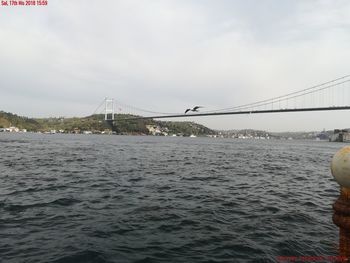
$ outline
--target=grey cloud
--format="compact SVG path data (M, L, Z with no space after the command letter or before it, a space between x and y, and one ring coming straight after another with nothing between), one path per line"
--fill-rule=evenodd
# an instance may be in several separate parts
M211 109L233 106L280 95L300 89L347 74L350 53L348 49L350 20L348 16L350 9L348 1L152 1L87 1L51 0L47 8L13 9L2 10L0 34L0 64L1 92L0 103L2 107L23 115L31 114L41 116L66 115L89 115L105 96L113 97L125 103L152 110L168 112L180 112L183 108L196 104L202 104ZM234 126L261 128L266 122L259 121L268 117L236 118ZM207 118L200 121L216 128L231 128L225 118L211 119ZM284 119L270 117L269 128L280 129L287 127ZM296 123L291 129L312 129L312 125L305 120ZM23 101L16 109L10 101L17 96ZM37 107L39 98L55 107ZM316 126L323 126L321 119ZM340 126L342 120L336 118Z

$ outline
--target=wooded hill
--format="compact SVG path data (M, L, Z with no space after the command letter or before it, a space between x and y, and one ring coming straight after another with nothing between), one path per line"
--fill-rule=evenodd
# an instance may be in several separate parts
M101 114L84 117L61 118L30 118L19 116L15 114L0 111L0 128L7 128L11 126L14 126L20 129L25 129L28 131L36 132L40 131L43 132L52 130L63 131L68 133L75 131L90 131L94 132L112 130L112 128L108 123L104 121L104 115ZM178 122L147 120L127 120L128 118L137 116L121 114L117 114L114 128L117 133L128 134L148 134L149 132L146 126L149 125L156 127L163 131L167 131L168 134L177 134L190 135L192 134L201 136L212 134L216 134L216 132L202 125L192 122Z

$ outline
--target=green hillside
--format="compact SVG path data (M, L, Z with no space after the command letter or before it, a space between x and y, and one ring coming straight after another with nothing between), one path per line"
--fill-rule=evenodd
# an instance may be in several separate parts
M17 127L21 129L26 129L32 131L36 131L40 130L41 127L39 122L34 119L19 116L11 113L7 113L2 111L0 111L0 128L9 128L7 127L13 126Z
M80 118L76 117L70 118L30 118L19 116L14 114L1 111L0 114L0 128L6 128L13 126L30 131L35 132L41 131L42 132L53 130L62 131L67 133L74 132L91 131L96 133L108 130L112 130L112 127L104 121L104 115L100 114ZM128 118L137 116L121 114L117 114L116 117L114 130L118 133L123 134L148 134L149 132L148 127L154 127L169 134L181 134L187 136L192 134L201 136L202 135L214 134L216 132L202 125L191 122L178 122L147 120L128 120Z

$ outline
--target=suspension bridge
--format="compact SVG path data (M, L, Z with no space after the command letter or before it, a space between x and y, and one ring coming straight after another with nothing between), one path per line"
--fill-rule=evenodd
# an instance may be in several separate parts
M181 118L185 118L205 116L236 115L241 114L283 113L292 112L330 111L350 110L350 74L342 77L294 92L264 100L225 108L208 110L203 110L193 113L186 114L183 112L179 113L159 112L140 108L126 104L114 99L109 98L105 98L100 105L96 109L94 114L104 114L106 121L112 124L115 120L115 114L125 114L124 121L128 121L144 119Z

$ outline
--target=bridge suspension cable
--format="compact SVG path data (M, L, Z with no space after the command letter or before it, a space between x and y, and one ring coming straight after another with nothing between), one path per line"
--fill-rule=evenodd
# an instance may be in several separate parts
M107 99L104 99L94 111L92 114L93 115L102 113L102 111L98 111L103 107L101 106L105 105L105 100Z
M145 109L144 109L130 105L123 103L119 101L116 101L117 105L120 106L130 108L130 109L142 112L156 114L162 114L166 115L171 114L178 114L173 112L172 113L166 112L161 112L153 111Z
M202 111L198 113L185 115L183 113L162 112L140 108L115 100L114 112L121 114L143 116L147 118L157 117L161 118L170 117L181 117L200 116L217 115L232 114L235 112L259 113L268 112L282 112L314 110L326 110L331 107L341 109L345 109L350 108L350 86L343 86L347 83L350 83L350 75L346 75L341 77L310 87L283 95L251 103L243 104L242 105L217 109ZM106 98L95 110L94 114L99 110L106 101ZM156 114L158 116L145 116L143 115Z
M269 104L284 101L295 98L303 96L308 94L315 93L319 91L340 85L350 81L349 76L350 78L350 75L345 75L345 76L326 82L307 88L297 91L280 96L255 102L232 107L225 108L207 111L201 111L204 113L216 112L234 110L241 110L253 107L257 107L269 105ZM327 85L330 84L332 85Z

